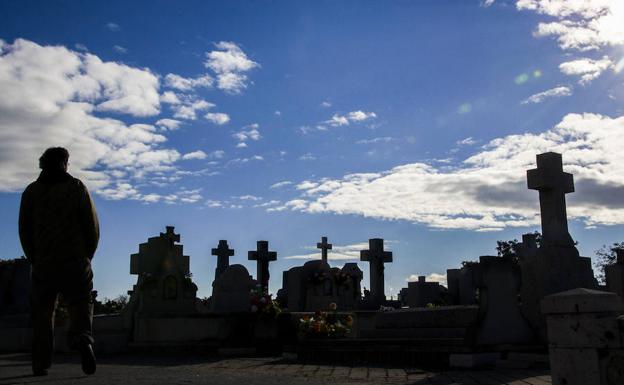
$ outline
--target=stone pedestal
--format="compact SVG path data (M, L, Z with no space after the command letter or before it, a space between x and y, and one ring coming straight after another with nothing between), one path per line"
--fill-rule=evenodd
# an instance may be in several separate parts
M521 314L518 298L520 283L520 274L519 269L511 259L494 256L481 256L480 260L479 295L480 310L483 315L479 325L477 336L477 344L491 346L505 344L529 344L535 341L535 337L528 323Z
M548 336L552 382L556 385L607 385L624 384L624 319L620 315L624 310L622 300L616 294L580 288L548 296L541 303L541 310L547 318Z
M442 289L438 282L426 282L425 276L419 276L417 282L408 282L407 299L407 303L410 308L423 307L430 303L433 304L440 301Z
M545 317L540 312L540 302L545 296L577 288L596 288L596 283L591 266L591 258L580 257L575 247L541 247L535 256L526 258L520 263L522 278L521 298L523 315L530 323L542 341L547 342Z

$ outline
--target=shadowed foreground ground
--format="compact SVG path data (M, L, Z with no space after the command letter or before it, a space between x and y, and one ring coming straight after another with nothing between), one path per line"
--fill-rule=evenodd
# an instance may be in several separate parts
M0 354L0 384L136 384L243 384L247 385L262 384L408 384L426 385L433 384L520 384L544 385L552 383L548 370L500 369L462 371L448 371L437 373L411 368L350 367L325 365L309 365L287 362L278 357L248 358L231 358L217 359L198 355L178 356L161 355L157 356L125 355L98 357L98 372L93 376L84 376L80 368L79 357L72 355L56 355L52 369L47 377L31 377L29 354Z

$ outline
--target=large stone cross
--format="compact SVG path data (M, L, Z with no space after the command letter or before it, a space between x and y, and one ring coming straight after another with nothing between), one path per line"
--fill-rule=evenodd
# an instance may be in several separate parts
M174 226L166 226L166 233L160 233L160 237L164 239L168 240L170 247L174 247L173 246L175 242L180 242L180 234L175 234L174 230Z
M257 278L258 282L261 286L264 292L268 293L269 285L269 262L277 260L277 253L273 251L269 251L268 245L268 241L257 241L257 251L248 251L248 260L257 260Z
M373 239L369 239L369 250L360 250L360 260L370 262L370 278L371 296L376 303L381 304L385 301L384 282L384 263L392 262L392 252L384 251L384 239L375 238Z
M220 240L217 248L212 248L211 254L217 256L217 266L215 272L215 281L225 270L229 265L229 257L234 255L234 250L229 248L227 240Z
M542 234L542 245L548 246L569 247L573 247L574 243L568 231L567 215L566 210L565 194L574 192L573 174L563 172L561 154L551 152L537 155L537 169L527 170L527 179L528 189L539 190L539 196L541 216Z
M322 250L322 261L326 263L327 263L328 255L327 251L332 249L332 245L331 243L327 243L327 237L323 236L320 243L317 243L317 248Z

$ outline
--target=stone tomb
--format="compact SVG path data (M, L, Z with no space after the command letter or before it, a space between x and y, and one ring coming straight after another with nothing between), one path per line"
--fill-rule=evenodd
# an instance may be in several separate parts
M418 281L412 282L408 282L407 299L407 305L411 308L420 307L424 307L428 304L434 304L439 303L442 299L442 294L445 289L437 282L427 282L425 276L419 276Z
M528 188L538 190L539 194L542 229L542 238L540 246L532 256L528 252L520 262L522 277L521 297L522 301L522 312L539 334L542 341L546 341L546 327L544 318L540 312L540 302L545 296L575 288L594 288L598 286L594 277L590 258L580 256L568 231L565 199L565 195L574 191L573 178L571 174L563 172L561 154L551 152L537 155L537 169L527 170L527 178Z
M174 226L167 226L165 232L156 237L149 238L147 242L139 245L139 253L131 255L130 268L130 273L138 275L137 282L129 293L130 299L127 309L140 317L152 317L190 315L196 313L195 306L197 286L190 280L189 257L183 255L183 246L175 243L180 241L180 234L174 234Z
M477 303L478 299L477 295L478 291L476 279L479 273L479 264L475 262L468 263L460 269L447 269L447 278L448 292L451 304L456 305L473 305Z
M252 279L247 269L243 265L235 264L226 268L213 283L213 294L211 300L211 311L215 313L225 313L250 312L250 295L251 291L256 285L256 281Z
M521 312L518 297L520 286L520 270L517 264L510 258L494 256L481 256L479 264L479 277L478 281L479 293L479 305L481 316L476 341L478 345L527 344L535 342L535 335Z
M285 304L290 312L325 310L330 303L336 303L340 311L355 310L361 296L361 282L363 274L356 263L346 263L343 268L331 268L327 263L320 260L306 262L303 266L292 268L283 273L283 291L279 294L285 298Z
M624 298L624 249L616 249L617 257L616 263L605 267L605 274L607 287L607 291L614 292L622 298Z

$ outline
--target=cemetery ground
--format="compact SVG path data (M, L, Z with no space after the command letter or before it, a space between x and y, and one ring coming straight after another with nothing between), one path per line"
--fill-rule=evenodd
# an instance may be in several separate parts
M320 365L285 360L281 357L250 357L222 358L197 354L193 355L168 354L156 355L118 354L98 357L98 369L94 376L85 376L81 371L78 355L56 354L53 365L47 377L33 377L30 370L30 355L25 353L0 354L0 384L78 384L82 385L103 384L258 384L409 384L419 385L440 384L489 384L540 385L551 384L549 369L489 368L474 370L446 370L438 371L412 367L350 366Z

